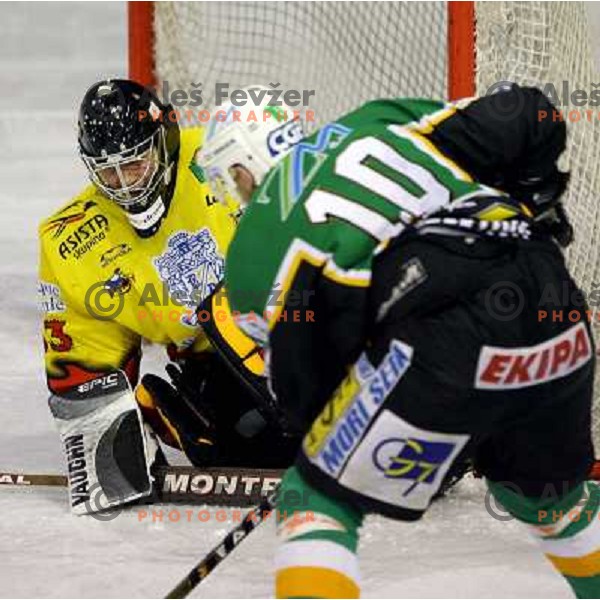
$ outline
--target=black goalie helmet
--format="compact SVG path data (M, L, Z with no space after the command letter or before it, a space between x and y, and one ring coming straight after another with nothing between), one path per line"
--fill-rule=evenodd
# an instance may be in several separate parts
M125 210L130 222L140 236L147 237L156 232L167 213L174 189L179 149L179 125L168 118L173 115L171 106L163 105L153 92L134 81L126 80L107 80L95 84L87 91L80 108L78 126L79 131L78 138L80 153L92 181L102 192Z

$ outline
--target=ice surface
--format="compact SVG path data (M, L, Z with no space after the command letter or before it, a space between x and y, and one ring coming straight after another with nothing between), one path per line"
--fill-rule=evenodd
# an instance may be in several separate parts
M155 511L163 510L162 522L149 516L141 520L140 509L130 509L109 522L100 522L88 517L71 517L66 513L65 494L62 490L4 488L0 494L0 594L13 597L42 596L75 598L96 597L162 597L209 550L228 532L234 517L229 509L227 522L198 522L199 506L178 506L180 522L169 521L169 512L174 506L154 506ZM485 510L482 482L471 480L462 484L451 496L437 503L421 522L416 524L397 523L378 517L370 517L364 528L360 549L364 597L375 598L572 598L567 586L551 569L518 524L494 521ZM211 598L251 598L272 597L272 558L275 545L274 523L267 522L254 531L195 591L193 596ZM189 523L186 510L192 511Z
M42 368L42 347L35 304L37 258L36 229L38 221L80 189L85 179L75 151L75 110L86 86L103 76L123 74L126 64L125 3L1 3L0 8L0 308L4 330L0 331L0 471L59 472L64 468L57 436L47 410ZM180 523L140 521L137 510L129 510L111 522L100 522L88 517L75 518L68 514L65 490L46 488L19 489L0 486L0 597L161 597L231 528L231 523L187 521L182 506ZM494 521L485 511L482 482L471 481L461 485L452 497L437 504L420 524L403 524L372 517L365 529L360 551L366 597L490 597L570 597L569 589L544 560L518 524ZM270 523L263 525L196 590L195 597L270 597L275 527ZM197 515L199 507L188 507Z

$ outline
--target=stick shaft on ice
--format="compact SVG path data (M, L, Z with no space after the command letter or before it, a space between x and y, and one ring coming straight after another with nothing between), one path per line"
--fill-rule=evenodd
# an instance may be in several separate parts
M193 589L202 581L261 523L265 520L265 514L273 511L275 492L253 509L248 512L242 522L227 534L225 538L204 557L164 598L170 599L175 598L186 598Z

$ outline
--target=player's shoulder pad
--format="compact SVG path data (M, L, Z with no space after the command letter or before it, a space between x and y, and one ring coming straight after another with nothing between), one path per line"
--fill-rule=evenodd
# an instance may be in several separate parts
M377 122L404 125L417 122L426 115L442 110L445 105L443 101L421 98L380 98L366 102L357 109L342 118L341 122L352 129L363 127L367 123Z
M102 195L94 185L90 184L80 193L40 223L38 228L39 238L44 242L49 242L52 240L59 240L67 231L82 225L86 219L107 212L109 200Z
M204 139L204 128L200 126L181 128L180 139L180 164L187 166L193 163L195 164L195 156L198 150L200 149Z
M80 194L45 220L39 226L39 235L42 251L49 257L58 257L63 260L69 258L82 244L86 240L103 239L110 225L122 222L125 218L118 206L99 192L95 186L90 185Z

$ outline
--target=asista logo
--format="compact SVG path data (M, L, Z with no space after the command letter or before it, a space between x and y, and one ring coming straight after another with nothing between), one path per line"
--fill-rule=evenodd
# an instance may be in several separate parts
M479 356L475 386L477 389L499 390L524 388L567 376L588 362L592 356L592 346L588 332L584 323L579 323L561 334L535 346L514 348L483 346Z
M86 220L81 226L69 234L60 244L58 250L60 255L63 260L70 256L74 256L77 260L100 241L104 240L106 235L105 231L108 227L108 218L101 214L97 214Z

